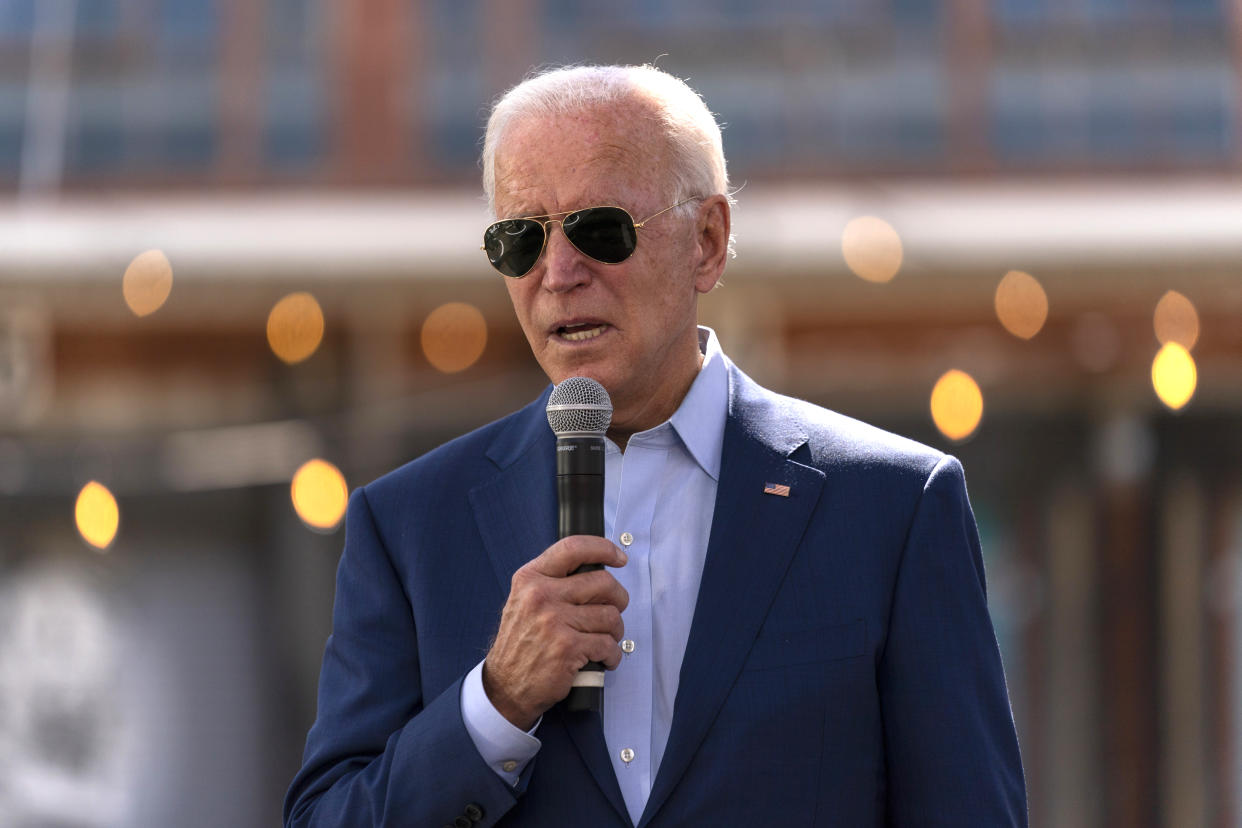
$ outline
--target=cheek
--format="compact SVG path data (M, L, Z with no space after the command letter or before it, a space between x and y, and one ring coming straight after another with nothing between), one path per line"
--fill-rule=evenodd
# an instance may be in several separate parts
M683 260L670 255L652 263L643 280L634 283L633 301L648 309L648 313L657 314L666 324L678 322L686 315L693 313L692 308L696 294L692 275Z
M523 290L524 286L519 284L509 284L508 289L509 295L518 324L532 350L537 350L541 343L541 337L536 337L532 306L529 295Z
M653 239L649 256L644 261L644 271L647 275L643 289L651 292L652 298L658 296L663 304L671 306L684 304L684 295L694 291L694 256L691 243L679 233L666 233Z
M530 303L525 284L520 280L506 279L506 286L512 306L520 323L525 326L530 314Z

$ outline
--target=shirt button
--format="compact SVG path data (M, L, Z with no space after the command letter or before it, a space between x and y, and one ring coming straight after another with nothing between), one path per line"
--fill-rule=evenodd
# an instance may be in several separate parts
M626 655L634 652L636 646L634 641L629 639L624 639L620 645L622 650Z
M628 764L630 762L635 758L635 752L629 748L625 748L620 751L620 757L623 762Z
M502 763L502 769L506 772L511 773L517 769L518 762L514 760L507 760Z
M633 543L634 539L633 535L628 532L623 532L620 537L620 541L623 546L629 547Z

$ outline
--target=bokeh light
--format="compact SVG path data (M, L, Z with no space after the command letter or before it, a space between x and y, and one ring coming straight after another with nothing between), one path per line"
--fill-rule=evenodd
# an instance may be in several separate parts
M153 249L144 252L135 257L127 267L123 277L122 289L125 302L132 312L139 317L146 316L156 311L164 304L171 292L173 277L171 263L161 250Z
M1165 405L1174 410L1180 409L1186 405L1194 394L1197 384L1197 369L1193 358L1184 346L1176 342L1169 342L1162 347L1152 362L1152 383L1158 397Z
M272 351L285 363L294 364L309 358L316 350L322 341L324 330L324 317L320 305L311 294L304 292L295 292L280 299L270 312L267 323L267 338Z
M860 216L848 222L842 234L842 250L846 264L855 275L869 282L884 283L894 278L901 266L903 258L903 250L900 238L896 231L889 223L875 216Z
M487 338L487 325L482 313L472 305L460 302L451 302L434 309L424 321L421 331L421 346L428 361L438 370L445 373L455 373L470 367L479 359L485 349Z
M104 485L92 480L79 491L75 506L75 520L78 531L86 542L97 549L106 549L114 540L119 524L119 507L113 495Z
M932 391L930 405L933 420L941 433L952 440L961 440L971 435L979 425L983 411L983 399L981 391L975 380L968 373L955 369L947 372L939 378Z
M336 466L322 459L313 459L302 465L295 473L291 485L291 497L294 508L300 519L311 528L320 531L330 531L336 528L345 514L348 501L348 490L344 476Z
M1199 315L1193 303L1184 295L1176 291L1170 290L1158 301L1154 314L1153 323L1156 336L1161 344L1176 343L1181 345L1188 351L1194 348L1200 333Z
M1041 330L1047 318L1049 306L1046 292L1038 280L1026 272L1013 270L1008 272L1001 280L996 290L994 303L997 316L1002 325L1013 335L1023 339L1031 339Z

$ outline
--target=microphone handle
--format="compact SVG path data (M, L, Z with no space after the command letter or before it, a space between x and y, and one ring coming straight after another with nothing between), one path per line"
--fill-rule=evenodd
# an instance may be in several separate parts
M557 454L558 529L560 538L576 535L590 535L603 537L605 533L603 508L604 492L604 438L599 435L558 437ZM566 699L566 708L571 711L587 711L602 712L605 666L599 662L590 662L580 670ZM588 564L580 567L573 573L603 569L603 564Z

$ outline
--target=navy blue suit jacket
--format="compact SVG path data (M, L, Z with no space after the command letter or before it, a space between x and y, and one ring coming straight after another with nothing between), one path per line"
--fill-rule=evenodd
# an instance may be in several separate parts
M894 825L994 826L1026 825L1024 779L999 656L987 609L981 553L959 463L949 456L817 407L763 390L734 367L718 491L706 562L682 669L670 739L639 826ZM543 745L514 790L481 759L462 722L459 699L462 677L486 654L515 570L555 541L554 439L545 420L546 394L525 409L448 444L355 492L350 503L333 620L320 680L318 715L284 808L287 826L440 826L446 824L520 826L630 826L597 716L552 708L536 732ZM789 485L788 498L763 493L766 482Z

